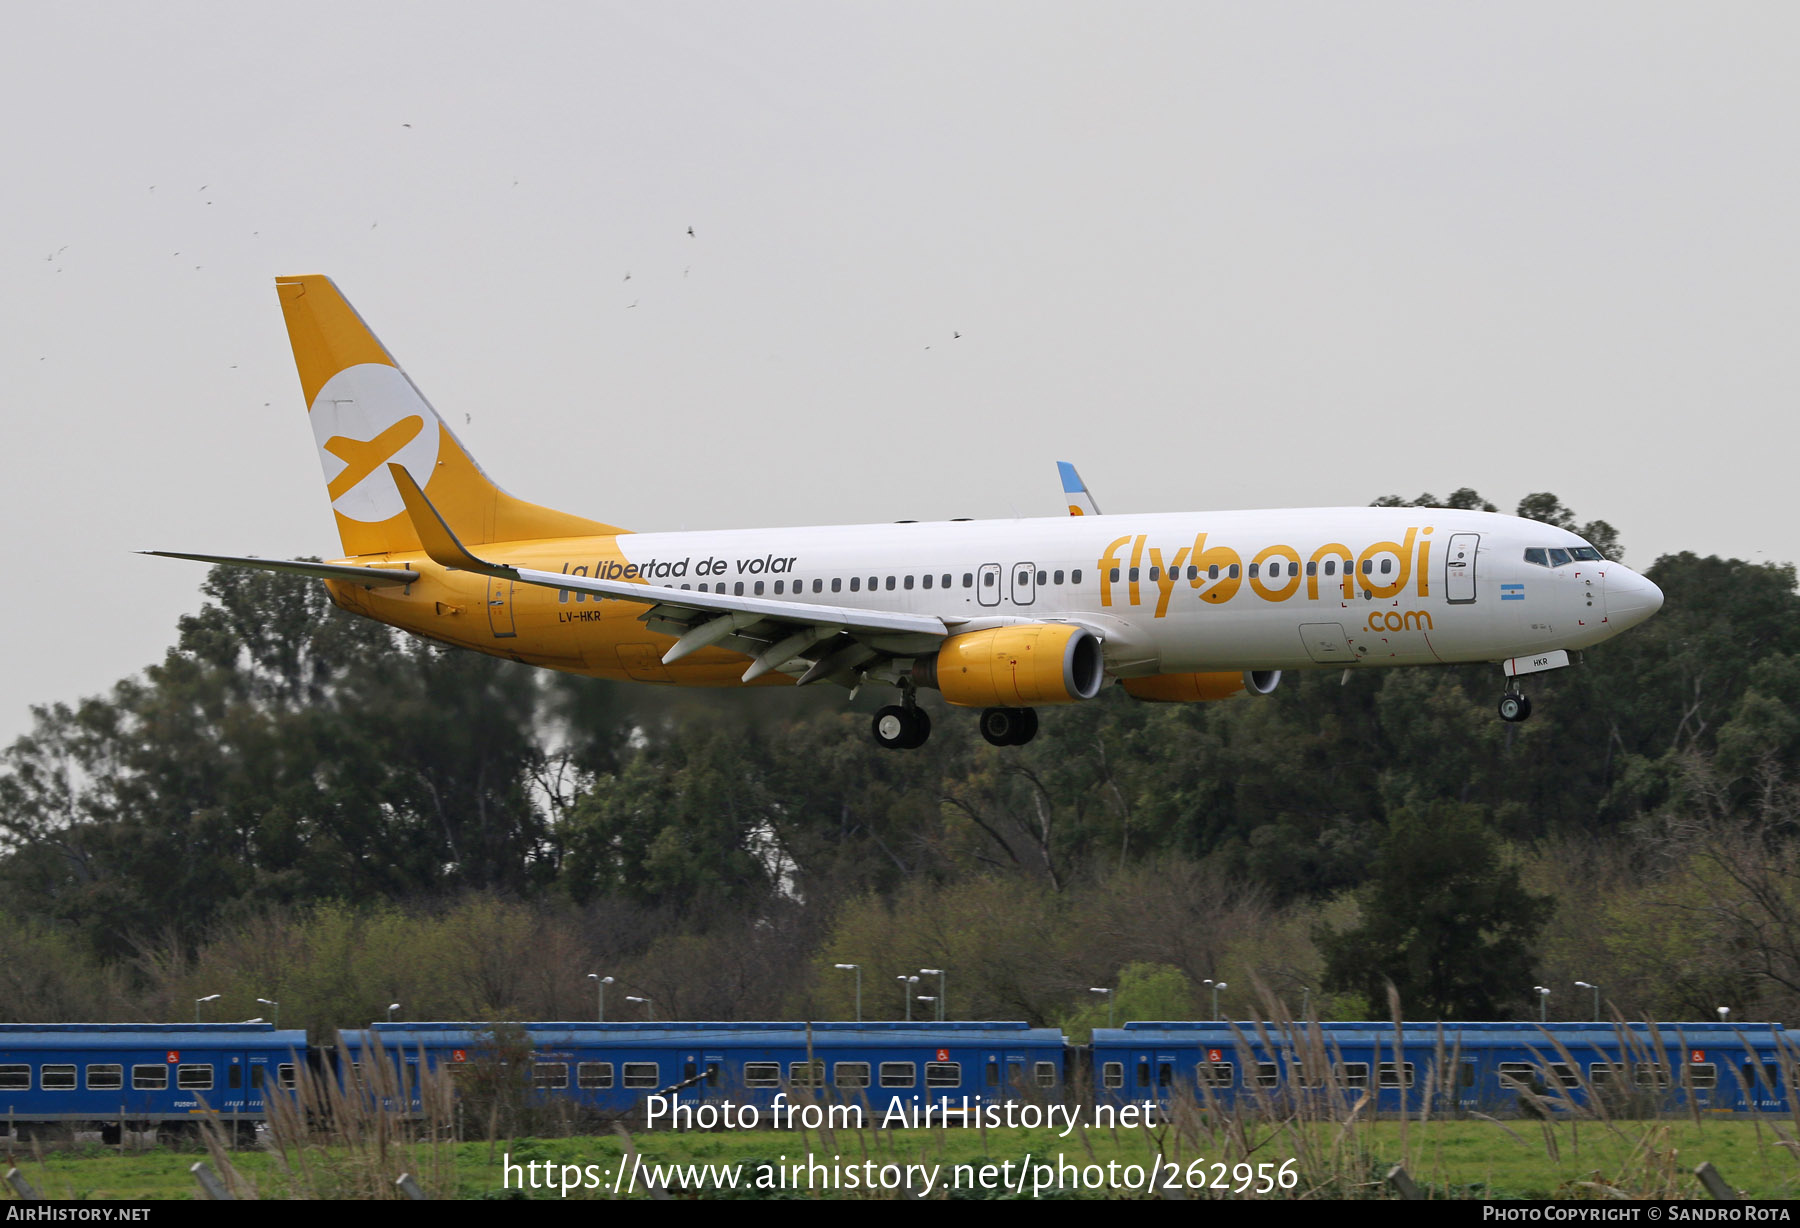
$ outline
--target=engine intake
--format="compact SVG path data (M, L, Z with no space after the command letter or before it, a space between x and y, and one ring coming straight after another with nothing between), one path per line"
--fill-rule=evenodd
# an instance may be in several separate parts
M1124 689L1134 698L1149 702L1203 702L1221 700L1244 694L1269 695L1279 685L1281 670L1258 671L1163 674L1123 680Z
M955 636L946 640L935 657L916 660L912 675L916 684L938 688L950 704L972 707L1025 707L1041 704L1067 703L1095 698L1105 681L1101 640L1091 632L1076 625L1047 623L1003 627Z

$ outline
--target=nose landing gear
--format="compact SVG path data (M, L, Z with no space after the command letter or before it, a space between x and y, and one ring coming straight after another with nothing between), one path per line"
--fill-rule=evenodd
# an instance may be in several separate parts
M1520 691L1510 690L1502 696L1498 706L1498 712L1503 721L1515 723L1525 721L1531 714L1532 708L1529 698Z

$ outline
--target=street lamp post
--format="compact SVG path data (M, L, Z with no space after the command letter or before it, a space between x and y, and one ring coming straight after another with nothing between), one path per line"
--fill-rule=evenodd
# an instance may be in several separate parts
M1600 987L1595 984L1591 984L1584 981L1574 981L1576 987L1589 989L1593 996L1593 1022L1601 1022L1600 1003Z
M1110 988L1098 987L1091 987L1090 991L1099 994L1105 995L1108 1006L1108 1026L1110 1030L1114 1025L1114 990Z
M941 1023L946 1017L946 973L943 969L921 968L921 974L937 976L939 983L936 999L937 1007L937 1018Z
M628 995L627 1001L641 1003L646 1006L647 1014L647 1020L651 1022L655 1022L654 1006L653 1001L646 997Z
M852 963L839 963L834 965L837 970L853 970L856 975L856 1021L859 1025L862 1021L862 986L861 965Z
M596 973L589 973L586 978L596 980L597 990L597 1022L605 1023L604 1004L604 994L606 985L614 983L614 978L610 976L602 977Z
M271 1007L273 1011L273 1015L272 1026L279 1028L279 1001L257 998L255 1001L259 1004L265 1005Z
M391 1002L387 1008L387 1021L392 1022L394 1013L401 1006L401 1002Z
M1212 1017L1215 1021L1220 1019L1219 1006L1219 995L1220 991L1228 988L1228 983L1220 981L1213 983Z
M901 984L905 1003L905 1021L912 1022L912 1012L911 1008L912 998L911 987L917 983L919 978L915 975L911 976L901 974L895 978Z
M218 1000L223 995L215 993L195 1000L195 1017L196 1023L201 1022L201 1008L202 1004L208 1003Z
M1540 997L1540 1024L1547 1022L1547 1004L1551 991L1548 987L1540 986L1533 987Z

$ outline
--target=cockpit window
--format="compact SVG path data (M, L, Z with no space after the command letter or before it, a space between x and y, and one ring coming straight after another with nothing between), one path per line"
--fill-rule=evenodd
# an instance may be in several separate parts
M1524 561L1530 564L1554 568L1564 565L1572 561L1581 562L1600 562L1606 560L1599 550L1589 545L1571 548L1526 548L1523 553Z
M1570 556L1567 550L1559 548L1549 548L1548 553L1551 567L1559 567L1566 564L1570 561Z
M1604 557L1597 548L1588 546L1573 548L1569 551L1571 558L1576 561L1584 561L1593 562L1604 561Z
M1524 562L1540 566L1548 566L1546 548L1527 548L1524 552Z

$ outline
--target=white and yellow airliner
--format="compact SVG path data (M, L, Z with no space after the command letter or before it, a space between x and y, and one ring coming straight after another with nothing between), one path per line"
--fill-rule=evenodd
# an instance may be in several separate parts
M523 502L494 485L326 276L300 276L276 282L345 556L331 564L153 551L179 558L318 576L340 607L437 641L572 673L681 686L888 684L899 696L874 717L874 737L886 748L919 747L930 733L915 692L934 688L952 705L981 709L980 730L993 745L1022 745L1037 732L1036 706L1092 701L1111 680L1141 700L1198 701L1274 691L1283 670L1490 662L1503 666L1502 719L1523 720L1531 710L1518 678L1570 664L1570 655L1644 621L1662 605L1660 589L1566 530L1505 515L1444 509L1367 507L1102 516L1070 466L1062 466L1069 517L641 534Z

